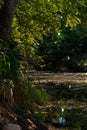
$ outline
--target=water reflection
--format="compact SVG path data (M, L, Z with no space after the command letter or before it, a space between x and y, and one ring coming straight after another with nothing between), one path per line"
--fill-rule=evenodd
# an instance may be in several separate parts
M51 105L50 105L41 111L44 111L44 115L42 116L45 116L46 121L49 120L50 120L50 122L54 124L61 123L62 119L65 119L66 124L65 122L64 128L59 128L62 130L87 130L87 73L48 73L38 72L38 76L36 72L33 75L31 72L31 78L32 76L34 80L34 84L37 85L38 85L39 83L40 87L44 87L49 95L50 95L51 99Z
M75 84L71 83L63 83L57 84L51 83L47 83L46 88L48 93L52 98L52 102L55 109L55 110L50 116L54 117L59 120L58 121L58 122L63 125L64 123L65 127L63 128L61 129L72 130L70 129L75 130L87 130L87 84L83 84L79 83L80 84L73 83Z

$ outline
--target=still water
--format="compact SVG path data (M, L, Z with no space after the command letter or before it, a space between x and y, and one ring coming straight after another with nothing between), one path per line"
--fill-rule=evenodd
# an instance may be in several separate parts
M48 116L55 118L60 123L65 127L60 129L73 130L87 130L87 84L85 83L74 83L70 82L70 83L68 82L64 83L60 83L56 84L51 82L49 83L47 83L46 89L48 93L52 98L51 99L53 106L54 107L51 107L50 113L52 113Z
M35 72L32 77L35 79L34 82L34 83L38 84L37 83L41 85L41 87L44 87L46 91L51 98L51 103L49 106L51 107L47 107L46 109L43 110L45 111L43 115L46 118L50 118L55 121L58 121L59 123L62 127L60 127L60 130L87 130L87 73L57 73L59 74L51 73L38 73L38 76ZM46 114L45 116L45 112L47 112Z

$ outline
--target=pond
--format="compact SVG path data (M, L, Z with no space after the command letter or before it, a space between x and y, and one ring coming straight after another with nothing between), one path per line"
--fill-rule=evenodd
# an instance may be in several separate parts
M58 121L61 117L65 119L66 123L66 128L70 130L72 128L74 130L87 130L87 84L67 83L53 84L55 83L48 83L47 86L47 90L48 94L53 98L51 100L53 105L49 113L51 113L50 117L56 118Z
M42 113L42 116L43 114L45 120L49 122L50 119L50 122L55 124L57 124L53 122L58 122L59 124L60 130L87 130L87 74L85 73L62 73L58 74L52 73L38 73L38 75L35 75L35 74L32 76L35 84L38 84L45 89L48 94L49 96L50 94L51 103L45 108L43 108L39 114Z

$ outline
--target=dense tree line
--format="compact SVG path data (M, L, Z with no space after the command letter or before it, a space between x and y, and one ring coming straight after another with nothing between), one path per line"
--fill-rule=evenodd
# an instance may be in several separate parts
M87 47L87 43L85 37L86 39L86 32L84 31L79 30L81 29L76 28L72 30L70 28L66 27L60 32L55 32L47 37L45 37L45 40L39 44L36 50L36 53L42 57L44 61L43 64L42 62L43 67L38 66L38 69L48 70L53 71L62 72L60 71L77 72L86 72L87 70L87 53L86 51Z
M34 66L36 68L42 68L55 71L54 70L54 65L56 69L57 70L61 70L61 67L65 66L75 71L77 68L77 71L85 71L85 67L83 67L85 63L86 67L86 54L85 56L80 54L80 56L78 56L78 52L74 51L78 48L79 45L79 49L83 48L82 52L86 46L86 42L84 42L84 37L86 37L86 31L87 27L86 22L87 21L86 14L86 1L79 1L77 0L76 2L70 1L57 1L59 0L52 1L46 0L48 1L39 1L35 0L35 1L28 2L30 1L20 1L18 2L16 14L14 18L12 29L12 37L20 46L22 51L21 52L30 66ZM45 56L44 51L43 54L39 55L37 51L39 46L43 46L42 44L45 46L46 42L48 45L48 51L46 51L50 54L45 54L48 56ZM67 57L72 55L70 54L73 53L73 56L70 61L67 61ZM57 42L57 45L55 45L51 42ZM62 34L59 36L55 34L60 33ZM43 49L43 47L42 48L40 53L42 53ZM57 41L54 41L56 37ZM54 52L50 52L51 49ZM54 47L52 49L52 46L56 46ZM67 65L62 65L65 63ZM80 70L79 67L83 69ZM61 55L61 51L62 53L62 58ZM66 55L64 51L66 51ZM83 58L84 60L81 59Z

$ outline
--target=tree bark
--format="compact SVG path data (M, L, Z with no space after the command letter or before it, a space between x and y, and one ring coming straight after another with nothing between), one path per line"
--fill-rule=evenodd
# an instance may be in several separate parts
M6 43L8 43L10 40L10 35L12 22L15 12L17 0L4 0L4 3L0 10L0 39L1 39Z

